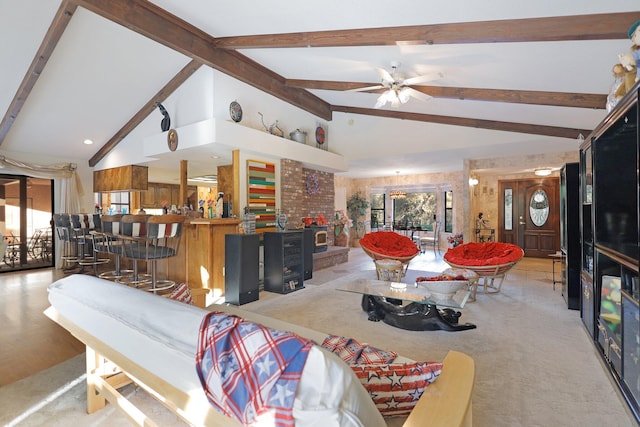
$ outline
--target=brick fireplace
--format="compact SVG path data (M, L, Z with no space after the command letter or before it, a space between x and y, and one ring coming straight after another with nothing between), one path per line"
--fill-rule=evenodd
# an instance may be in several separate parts
M307 217L317 218L319 214L323 214L327 222L327 230L333 230L335 212L334 174L327 172L304 168L301 162L285 159L281 159L281 166L281 210L288 215L288 227L293 228L302 224L302 218ZM307 190L307 183L311 174L315 174L319 183L318 193L312 194ZM334 246L334 232L327 233L327 246Z

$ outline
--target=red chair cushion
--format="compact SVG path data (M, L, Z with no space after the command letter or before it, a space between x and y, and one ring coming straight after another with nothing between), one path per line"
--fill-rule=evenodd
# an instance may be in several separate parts
M394 232L377 231L365 234L359 241L360 245L374 252L388 256L395 257L408 257L417 254L419 250L414 242L409 238Z
M478 266L499 265L517 261L521 258L523 254L522 250L519 246L507 243L493 242L477 243L471 242L449 249L444 256L445 260L453 264L465 266Z

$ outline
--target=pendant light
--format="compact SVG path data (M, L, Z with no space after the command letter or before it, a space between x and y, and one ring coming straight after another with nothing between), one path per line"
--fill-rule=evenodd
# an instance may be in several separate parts
M400 190L401 189L398 189L390 191L389 195L392 200L401 199L401 198L405 198L407 195L406 191ZM396 171L396 187L398 187L398 176L400 172L401 171Z

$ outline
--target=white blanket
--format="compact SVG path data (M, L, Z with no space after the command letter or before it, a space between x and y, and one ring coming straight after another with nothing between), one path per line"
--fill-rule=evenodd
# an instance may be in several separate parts
M76 325L110 346L123 355L189 395L192 399L194 410L205 412L210 408L195 371L195 357L199 327L205 311L196 307L159 297L149 293L90 276L82 275L72 275L53 283L49 288L49 301L58 312ZM366 391L350 368L339 358L315 344L309 353L297 392L293 411L297 426L385 426L385 422ZM274 325L264 324L276 328L281 327L284 323L275 321ZM241 310L229 307L234 314L238 314ZM215 309L226 312L225 305Z

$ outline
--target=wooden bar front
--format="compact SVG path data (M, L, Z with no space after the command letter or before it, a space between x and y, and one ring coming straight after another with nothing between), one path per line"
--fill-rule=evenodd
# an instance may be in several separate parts
M232 218L221 218L219 219L188 219L184 224L183 234L178 254L164 263L158 262L159 271L164 273L169 278L179 283L185 282L192 288L209 288L213 297L224 295L225 283L224 273L225 259L225 235L238 233L241 220Z

